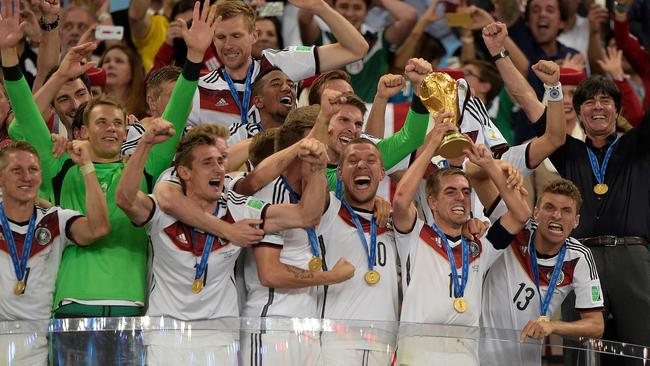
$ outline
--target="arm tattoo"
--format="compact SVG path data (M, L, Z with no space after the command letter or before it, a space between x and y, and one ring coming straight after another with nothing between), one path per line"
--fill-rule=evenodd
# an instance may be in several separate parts
M314 278L314 273L310 271L301 269L290 265L284 264L285 267L289 273L293 274L294 278L300 280L310 280Z

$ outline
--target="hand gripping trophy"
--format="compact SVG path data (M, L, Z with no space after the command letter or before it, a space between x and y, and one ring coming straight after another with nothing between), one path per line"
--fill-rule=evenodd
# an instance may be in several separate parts
M458 102L458 86L455 80L449 74L442 72L434 72L427 75L422 81L420 87L420 98L427 109L432 116L442 112L448 112L453 113L451 117L445 119L443 123L451 123L458 124L459 113ZM447 159L451 159L459 157L464 154L463 149L471 146L472 143L463 135L458 132L450 132L444 136L439 149L439 155Z

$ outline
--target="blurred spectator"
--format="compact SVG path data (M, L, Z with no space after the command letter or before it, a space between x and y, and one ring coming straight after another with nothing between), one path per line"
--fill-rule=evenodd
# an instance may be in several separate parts
M282 49L284 48L282 36L280 31L281 29L281 25L278 19L274 17L266 18L260 18L258 17L255 22L255 30L258 34L258 38L252 49L252 56L259 59L262 55L262 50L267 49Z
M70 48L78 44L83 34L90 28L98 22L95 15L90 8L73 3L69 3L63 9L60 21L60 34L62 51L65 52Z
M629 23L625 11L615 10L614 23L614 37L617 45L636 73L640 76L643 81L644 91L643 108L647 110L650 105L650 54L639 42L635 37L630 34ZM646 1L648 5L650 2Z
M387 28L378 30L372 29L364 23L370 4L370 0L337 0L333 2L334 9L342 15L364 36L370 47L368 54L362 60L346 65L346 71L352 76L352 85L357 95L367 102L372 102L376 93L377 84L380 77L388 71L389 59L389 51L392 46L401 44L413 27L417 20L417 14L416 9L407 4L396 0L377 0L377 5L387 10L394 20ZM305 11L301 11L299 20L301 24L301 33L304 44L313 44L322 45L337 42L330 29L310 13Z
M492 103L503 87L503 83L495 66L491 63L481 60L471 60L466 62L462 69L464 74L464 78L468 83L472 91L472 95L480 99L488 109L488 111L492 109ZM490 117L494 118L496 114L491 113Z
M173 8L162 8L162 14L155 13L150 10L152 4L150 0L132 0L129 6L128 14L132 40L142 60L145 72L149 72L153 65L155 55L167 37L168 30L170 26L169 18L176 21L180 18L186 21L190 20L192 16L192 11L195 1L193 0L184 0L175 4L176 14L172 14ZM180 38L180 24L175 24L175 36Z
M607 54L601 59L597 61L600 67L614 82L621 92L622 98L622 108L621 115L625 117L633 126L638 126L643 117L644 111L633 89L624 74L622 58L622 51L617 50L615 46L610 46L607 50Z
M105 92L117 100L120 104L124 106L128 114L132 114L140 118L145 116L146 109L144 87L144 74L141 62L139 57L130 47L117 45L110 47L105 51L100 60L98 65L106 71L106 81Z

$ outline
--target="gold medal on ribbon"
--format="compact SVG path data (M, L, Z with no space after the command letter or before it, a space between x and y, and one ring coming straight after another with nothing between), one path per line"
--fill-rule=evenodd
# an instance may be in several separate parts
M538 319L537 320L541 322L550 322L550 319L546 316L545 315L538 317Z
M365 280L368 285L374 285L378 283L380 279L380 275L377 271L373 270L370 270L366 272L365 276Z
M24 293L26 286L24 281L18 281L14 289L14 294L16 295L20 295L24 294Z
M467 309L467 302L463 297L459 297L454 300L453 305L454 309L459 313L464 313Z
M202 279L195 279L192 284L192 292L195 294L197 294L201 292L203 287L203 283Z
M608 191L608 185L604 183L599 183L595 185L593 191L598 195L603 195L607 193Z
M312 257L309 262L308 265L310 271L320 271L322 268L322 259L319 257Z

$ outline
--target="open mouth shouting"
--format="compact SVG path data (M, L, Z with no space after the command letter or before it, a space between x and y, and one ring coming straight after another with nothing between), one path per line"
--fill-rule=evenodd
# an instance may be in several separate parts
M369 175L361 175L354 177L353 181L355 188L361 190L365 190L370 188L371 178Z

